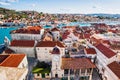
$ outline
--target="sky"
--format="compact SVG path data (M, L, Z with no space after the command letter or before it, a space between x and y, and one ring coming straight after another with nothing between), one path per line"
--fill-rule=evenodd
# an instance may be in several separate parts
M84 14L99 13L103 13L116 14L120 14L120 0L0 0L0 7L11 9L18 10L16 11L27 10L32 10L40 12L49 13L71 13Z

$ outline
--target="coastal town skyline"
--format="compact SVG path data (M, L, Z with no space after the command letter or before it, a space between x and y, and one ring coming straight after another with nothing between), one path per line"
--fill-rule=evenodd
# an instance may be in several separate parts
M74 1L70 0L63 0L65 1L61 0L58 1L54 0L1 0L0 3L0 7L11 9L19 11L30 10L47 13L65 13L86 14L97 13L116 14L120 14L120 10L118 9L120 1L118 0L115 1L111 0L92 0L94 1L90 0L84 0L86 1L78 0Z
M0 0L0 80L120 80L120 9L119 0L114 1L112 0L72 0Z

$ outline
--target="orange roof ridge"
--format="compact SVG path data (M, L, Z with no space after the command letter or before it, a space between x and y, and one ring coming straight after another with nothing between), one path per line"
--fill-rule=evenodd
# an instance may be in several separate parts
M38 47L55 47L57 43L57 46L61 47L65 47L63 43L59 41L42 41L38 42L39 43L35 46Z
M18 67L18 66L25 56L25 54L6 54L4 55L9 55L0 65L0 66L11 67Z
M120 64L119 64L115 61L107 65L114 74L120 79Z
M89 68L95 68L96 67L94 63L93 63L87 58L62 58L62 64L61 68L64 69L76 69Z
M11 43L10 47L11 46L17 46L30 47L34 47L35 41L33 40L12 40Z
M96 48L107 57L110 58L116 55L117 54L110 49L105 46L101 43L97 45L96 44Z

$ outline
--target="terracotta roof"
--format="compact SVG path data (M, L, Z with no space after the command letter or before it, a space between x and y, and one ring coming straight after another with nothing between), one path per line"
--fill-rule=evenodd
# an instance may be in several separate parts
M98 44L96 47L97 49L107 57L110 58L116 55L117 54L113 52L113 51L102 44Z
M0 55L0 65L6 58L10 55Z
M120 79L120 64L118 64L118 63L114 61L115 62L113 62L108 65L107 65L116 76Z
M12 42L11 40L11 45L9 46L22 47L34 47L34 45L35 41L33 40L13 40Z
M61 28L68 28L75 29L77 27L75 26L64 26Z
M88 30L90 28L87 26L81 27L83 30Z
M9 54L7 55L0 55L1 56L7 56L7 58L2 61L0 65L0 66L9 67L18 67L18 66L25 56L25 54Z
M5 50L5 53L14 53L14 51L8 48L8 49Z
M95 65L87 58L62 58L62 64L61 68L64 69L82 69L85 68L83 69L88 68L95 68Z
M86 35L86 33L82 35L84 35L84 38L90 38L91 34L87 33Z
M30 34L40 34L40 30L43 28L39 26L35 26L33 27L22 28L20 29L11 31L11 33L17 33Z
M96 54L96 52L94 48L85 48L86 54Z
M35 46L38 47L55 47L56 45L60 47L64 47L64 44L59 41L42 41L38 42L39 43Z
M55 27L56 28L52 28L51 31L61 31L59 29Z
M67 38L70 33L67 29L62 35L62 38L63 40Z

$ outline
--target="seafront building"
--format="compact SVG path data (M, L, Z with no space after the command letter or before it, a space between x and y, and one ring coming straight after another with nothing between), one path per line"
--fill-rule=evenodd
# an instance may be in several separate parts
M44 30L41 26L37 26L33 27L29 26L28 27L19 29L11 32L10 35L11 33L12 40L41 40L43 33L44 35Z

